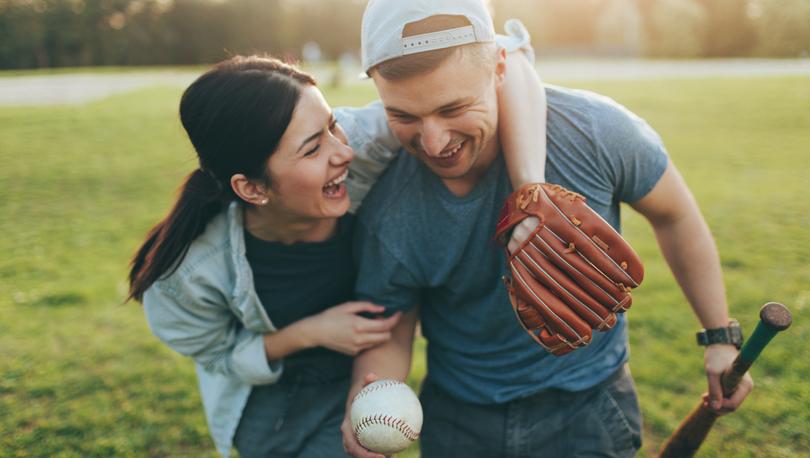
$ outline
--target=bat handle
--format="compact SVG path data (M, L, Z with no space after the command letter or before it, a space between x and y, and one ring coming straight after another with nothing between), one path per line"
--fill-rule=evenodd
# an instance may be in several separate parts
M721 381L724 397L729 397L736 389L742 378L766 346L777 333L788 328L793 321L789 311L784 305L770 301L760 309L760 320L751 336L745 343L729 369L722 374Z
M764 305L760 312L760 320L751 336L745 343L729 369L724 372L721 377L721 383L724 396L729 397L736 389L745 374L760 354L764 348L777 333L788 328L792 321L790 313L784 305L772 302ZM680 425L664 446L659 456L661 458L673 458L692 457L701 445L719 414L704 406L702 401Z

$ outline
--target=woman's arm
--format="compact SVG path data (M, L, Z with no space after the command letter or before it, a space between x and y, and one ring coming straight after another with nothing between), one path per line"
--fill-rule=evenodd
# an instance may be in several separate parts
M545 89L530 60L531 56L524 52L512 52L507 54L504 80L499 91L499 137L512 187L516 189L525 184L545 182L547 104ZM513 253L530 235L540 222L534 217L523 220L513 231L507 248Z
M386 308L367 302L347 302L315 315L299 320L276 332L265 334L264 341L267 359L273 361L302 350L315 347L325 347L354 357L360 352L388 341L391 336L391 330L398 322L401 314L397 313L389 317L381 319L372 319L361 317L360 313L378 314L384 312Z
M534 53L530 43L531 37L521 22L511 18L503 25L508 35L497 35L496 40L498 45L506 50L506 68L504 81L499 92L499 136L511 182L514 188L530 183L545 182L547 101L544 87L534 67Z
M390 330L399 322L400 313L384 319L370 319L362 317L358 313L381 313L385 308L366 302L350 302L333 307L325 311L298 321L280 330L267 333L257 333L238 326L238 321L226 305L209 297L202 297L193 285L175 285L167 289L156 283L145 293L143 303L149 325L154 334L169 347L181 354L191 357L208 371L234 377L253 385L275 383L281 374L281 365L276 363L286 356L305 349L321 346L352 355L390 340Z
M176 282L166 285L159 282L152 285L145 293L143 299L144 310L150 329L163 343L180 354L191 357L206 371L234 377L248 384L255 385L275 383L281 375L282 369L279 364L271 364L266 355L263 334L251 331L240 326L237 319L222 298L210 293L214 289L184 282Z
M499 95L499 136L509 175L514 188L530 183L545 182L546 141L546 121L547 103L543 84L528 58L523 52L507 53L505 77Z
M349 166L349 176L346 182L351 202L350 212L355 213L365 197L379 177L387 167L396 157L401 145L388 126L384 109L381 102L377 101L360 108L341 107L334 110L335 116L345 133L354 152L354 158Z

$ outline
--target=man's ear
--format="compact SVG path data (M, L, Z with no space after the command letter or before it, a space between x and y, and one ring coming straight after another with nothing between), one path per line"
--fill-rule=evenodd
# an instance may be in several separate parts
M506 52L505 48L501 47L496 47L496 56L495 67L494 69L496 78L496 82L499 86L503 83L505 75L506 69Z
M233 191L237 196L247 203L258 206L266 205L272 196L272 192L263 184L258 183L256 180L250 180L243 174L236 174L231 177L230 184Z

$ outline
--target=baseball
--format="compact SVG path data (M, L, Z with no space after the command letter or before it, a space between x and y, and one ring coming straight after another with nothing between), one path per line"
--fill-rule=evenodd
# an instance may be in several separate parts
M351 409L351 420L354 433L361 445L371 451L387 455L403 450L419 437L423 420L422 408L417 396L408 385L397 380L380 380L367 385L354 397Z

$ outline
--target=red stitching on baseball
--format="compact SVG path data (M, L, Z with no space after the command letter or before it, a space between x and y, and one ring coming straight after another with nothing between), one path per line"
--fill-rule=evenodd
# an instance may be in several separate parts
M400 381L394 380L385 380L375 384L371 384L367 386L362 390L354 397L353 402L354 402L372 392L376 391L380 389L389 387L391 386L404 385L404 383Z
M359 434L361 430L371 425L377 424L384 425L391 427L402 433L405 437L411 441L415 441L419 437L419 433L413 430L404 420L387 415L378 414L373 416L367 416L360 419L354 429L355 435L359 442Z

